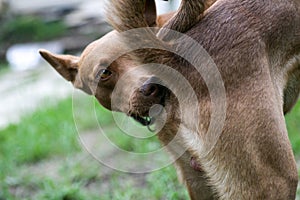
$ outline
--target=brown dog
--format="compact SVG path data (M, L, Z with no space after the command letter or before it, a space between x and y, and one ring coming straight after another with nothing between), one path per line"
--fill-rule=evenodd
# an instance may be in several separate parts
M247 199L295 199L298 178L297 171L285 125L284 114L291 109L299 96L300 80L300 2L296 0L279 1L269 0L263 1L241 0L219 0L202 15L201 20L189 29L185 24L180 24L180 20L171 20L167 26L179 31L186 30L186 34L202 45L213 59L221 76L226 93L225 116L221 109L218 115L214 115L214 109L223 103L222 92L215 96L209 93L219 89L216 81L220 78L213 73L201 75L193 64L200 65L205 64L204 69L210 73L213 66L204 59L193 57L189 60L180 57L166 49L182 49L190 53L189 49L195 50L185 37L177 38L176 42L168 43L160 41L150 29L142 30L143 35L120 34L113 32L88 46L80 58L71 56L55 55L45 51L41 51L42 56L65 78L73 83L76 87L96 96L100 103L107 108L127 113L146 126L152 122L146 120L153 105L160 104L167 112L166 123L158 134L159 139L167 146L172 156L177 157L179 147L187 149L175 163L184 182L188 187L191 199L225 199L230 200ZM144 4L131 0L112 0L111 22L118 31L147 26L145 16L142 12ZM172 70L137 67L141 63L158 63L170 66L185 77L196 95L198 102L192 102L193 96L185 92L183 84L177 81L169 89L157 80L173 84L169 77L160 74L173 74ZM128 76L121 85L122 90L114 104L111 103L113 90L123 76ZM149 46L154 44L160 48L148 48L131 51L137 42ZM218 137L210 137L220 130L217 124L213 122L213 118L222 123L222 115L225 120ZM182 8L188 10L184 3L195 3L195 1L184 1ZM171 38L169 32L163 31L163 37ZM178 91L187 97L178 96ZM171 141L175 145L168 145Z

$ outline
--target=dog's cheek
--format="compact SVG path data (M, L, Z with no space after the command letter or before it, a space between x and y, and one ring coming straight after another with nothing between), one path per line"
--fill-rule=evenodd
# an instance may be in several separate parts
M79 89L83 91L84 92L89 95L93 95L94 94L93 92L87 84L83 84L85 83L80 79L81 78L77 76L74 82L73 81L73 86L77 89Z
M99 88L96 90L96 94L95 96L98 102L104 107L109 110L112 110L111 105L111 100L109 91L106 90L108 89L103 88Z
M78 89L83 89L83 83L81 79L77 76L76 76L75 80L73 82L74 87Z

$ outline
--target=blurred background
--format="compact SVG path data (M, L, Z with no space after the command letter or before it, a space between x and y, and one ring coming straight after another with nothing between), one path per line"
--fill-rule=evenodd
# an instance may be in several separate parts
M94 199L154 199L187 199L187 194L183 186L178 183L175 169L171 166L162 169L151 173L137 174L123 173L105 166L97 161L85 151L80 142L74 119L73 98L73 87L65 81L47 64L39 57L38 49L43 48L57 53L80 54L86 45L108 32L112 28L104 21L104 0L32 0L28 1L14 0L0 0L0 200L13 199L46 199L61 200ZM98 121L109 130L108 138L115 144L125 150L135 152L145 152L154 151L160 148L160 144L155 136L150 135L147 139L142 141L123 134L121 130L115 125L112 114L104 109L96 103L92 97L81 97L76 122L80 121L81 136L87 141L94 142L98 132L98 123L93 123L86 111L88 102L95 102L95 110ZM300 149L300 102L293 111L286 116L289 135L297 161L299 161ZM157 0L159 14L178 9L180 1L176 0L168 2ZM114 152L102 151L105 156L114 158Z

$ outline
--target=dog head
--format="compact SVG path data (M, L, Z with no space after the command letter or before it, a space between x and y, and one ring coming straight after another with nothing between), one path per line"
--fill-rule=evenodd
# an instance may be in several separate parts
M126 46L122 44L121 35L116 31L111 31L100 39L93 42L87 46L80 56L66 55L60 55L54 54L46 50L40 50L39 52L44 59L64 78L72 83L74 87L79 89L90 95L94 95L101 105L110 110L123 112L131 116L142 124L147 126L150 122L148 115L148 111L151 106L155 104L164 104L165 97L167 93L164 87L154 82L155 80L147 71L138 67L138 63L133 60L127 52ZM160 27L173 15L173 12L157 17L156 25ZM148 11L148 23L152 23L153 16L157 13ZM116 85L120 86L114 101L112 106L112 98ZM118 83L121 78L122 82Z

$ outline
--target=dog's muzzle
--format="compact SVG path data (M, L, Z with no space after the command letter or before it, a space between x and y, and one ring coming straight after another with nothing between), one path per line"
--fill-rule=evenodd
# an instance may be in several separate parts
M153 76L143 83L143 84L138 90L141 101L140 104L145 104L150 106L148 107L147 108L147 115L143 115L143 116L132 114L131 117L132 117L141 124L148 127L153 124L154 124L156 116L157 116L162 112L163 108L165 105L166 98L168 93L169 93L167 88L163 85L161 80L154 76ZM150 111L151 108L151 113Z

